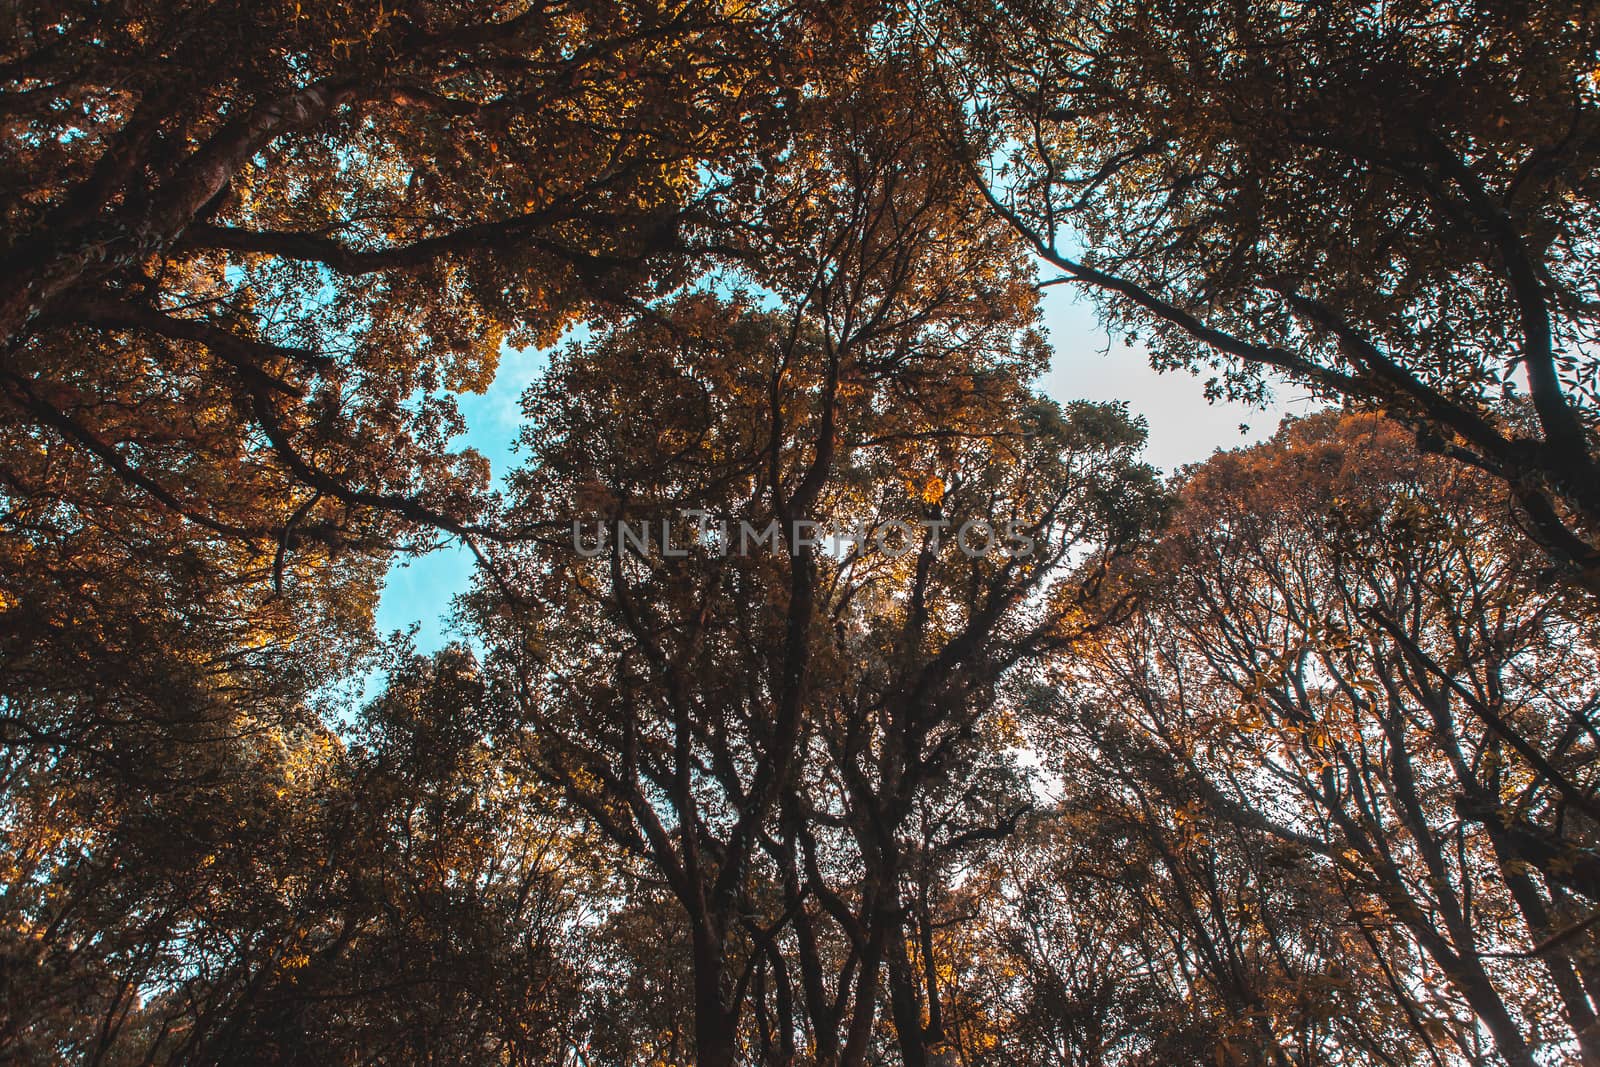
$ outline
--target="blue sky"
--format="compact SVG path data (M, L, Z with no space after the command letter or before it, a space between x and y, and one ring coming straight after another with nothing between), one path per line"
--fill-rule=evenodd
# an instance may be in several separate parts
M1149 430L1146 459L1166 471L1206 458L1214 449L1239 447L1269 437L1283 413L1307 411L1309 403L1294 388L1282 389L1273 406L1264 411L1233 403L1207 403L1202 379L1183 373L1156 373L1139 350L1116 344L1108 350L1107 337L1087 303L1063 287L1053 287L1044 296L1045 320L1055 354L1040 387L1058 400L1125 400L1134 414L1145 417ZM447 620L453 596L468 587L473 559L464 548L454 545L391 568L376 617L380 634L415 626L418 649L431 652L449 639ZM544 353L507 351L502 356L494 382L483 395L464 395L458 400L469 429L464 441L486 455L497 480L518 462L513 448L521 422L520 397L546 366Z

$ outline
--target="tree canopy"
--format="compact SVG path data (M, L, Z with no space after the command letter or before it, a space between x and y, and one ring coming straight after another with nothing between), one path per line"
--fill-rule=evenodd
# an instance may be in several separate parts
M1594 284L1600 21L1589 3L784 3L59 3L11 5L0 56L0 1060L32 1065L320 1064L1223 1067L1600 1063L1600 473ZM1263 441L1163 475L1141 459L1147 427L1127 406L1046 394L1045 292L1070 282L1161 369L1210 375L1209 392L1257 401L1288 380L1328 402ZM376 631L375 611L389 568L450 544L475 561L443 648ZM491 472L458 402L537 350L512 466Z
M1563 567L1595 588L1600 519L1594 261L1600 215L1595 173L1600 151L1600 20L1592 4L1322 3L1030 3L951 6L944 85L972 116L962 147L997 209L1049 265L1096 292L1113 324L1146 340L1160 366L1212 367L1217 391L1255 396L1270 372L1389 415L1414 428L1425 447L1453 455L1503 478L1527 529Z

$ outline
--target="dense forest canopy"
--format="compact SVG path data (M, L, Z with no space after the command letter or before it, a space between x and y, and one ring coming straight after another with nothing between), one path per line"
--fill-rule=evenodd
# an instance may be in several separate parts
M1592 3L806 3L66 3L12 3L0 23L0 1060L24 1064L1057 1065L1064 1067L1600 1064L1600 389L1596 377L1600 13ZM1133 358L1208 377L1212 394L1261 400L1274 379L1310 387L1326 408L1166 477L1141 459L1146 427L1123 405L1045 396L1041 290L1063 284L1087 294ZM446 647L427 654L373 623L388 568L449 543L477 561ZM493 481L457 403L493 382L502 352L547 353L524 397L516 469Z

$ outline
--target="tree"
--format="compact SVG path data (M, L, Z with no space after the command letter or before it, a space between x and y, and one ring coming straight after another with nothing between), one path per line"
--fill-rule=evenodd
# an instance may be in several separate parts
M420 1062L437 1057L546 1065L577 1044L573 1015L582 1000L587 962L572 941L582 897L593 895L596 872L582 857L587 847L537 794L513 776L483 740L494 720L471 656L453 648L428 661L409 653L393 660L388 690L358 717L348 745L307 713L292 728L277 721L185 752L186 777L138 790L113 777L13 782L5 858L8 872L0 1045L10 1062L229 1064Z
M1287 424L1274 441L1247 452L1220 455L1187 475L1174 527L1148 564L1160 583L1136 622L1080 665L1080 729L1093 730L1101 751L1117 751L1168 805L1198 805L1219 819L1278 840L1291 867L1309 866L1336 885L1418 1034L1469 1059L1480 1056L1478 1024L1507 1063L1529 1063L1540 1045L1561 1043L1594 1061L1593 951L1587 913L1596 887L1586 880L1592 841L1593 628L1585 597L1541 586L1542 556L1515 534L1487 476L1417 452L1395 427L1375 417L1327 415ZM1564 1016L1567 1035L1548 1033L1551 1015Z
M461 427L452 394L488 384L502 346L548 342L579 318L674 285L705 216L704 160L734 166L775 115L774 56L755 35L782 39L800 25L719 6L341 5L106 5L69 3L8 9L0 73L0 207L5 219L0 289L0 638L6 890L7 1017L0 1038L43 1058L113 1056L151 991L183 986L148 1035L152 1055L242 1055L240 1034L263 1024L252 996L285 987L266 964L294 940L295 908L331 905L274 899L270 879L326 881L314 858L270 827L309 843L333 838L313 809L329 795L276 788L297 760L344 771L318 699L369 650L372 608L391 552L429 548L440 532L481 539L487 464L450 443ZM241 869L194 875L233 833Z
M85 467L73 486L84 505L176 512L192 525L191 537L234 540L268 557L328 548L375 553L426 543L433 530L472 533L487 471L480 456L447 448L460 425L450 394L489 382L502 346L548 342L600 300L625 301L676 278L699 198L697 163L729 160L762 129L746 112L771 86L751 34L786 32L756 12L740 18L697 6L366 5L184 8L71 4L12 11L6 70L4 303L0 308L6 467L25 473L31 451L51 446ZM17 476L6 494L26 500L49 489Z
M813 554L816 594L801 616L809 653L797 676L789 674L797 543L788 534L748 556L734 549L743 530L766 528L767 389L750 367L780 351L786 324L704 298L675 310L670 324L597 342L605 361L580 352L537 395L544 432L515 506L524 517L552 514L588 483L606 517L652 530L653 550L639 556L613 535L598 558L583 559L564 527L522 558L496 554L502 577L485 576L475 612L509 702L526 726L527 769L555 785L679 904L685 929L667 924L693 965L687 1006L698 1063L793 1057L802 1032L817 1063L860 1063L870 1052L885 993L901 1059L918 1063L944 1048L934 930L948 923L948 879L975 852L1010 833L1030 802L1003 748L1013 674L1072 644L1084 624L1072 615L1090 575L1062 576L1070 555L1087 545L1131 542L1157 506L1154 479L1131 459L1140 436L1119 411L1087 405L1062 413L1046 403L986 430L967 404L920 432L886 413L879 422L866 389L841 411L836 469L810 511L835 529L865 522L869 546L840 558ZM972 561L956 550L954 524L940 552L924 532L889 559L870 547L880 529L939 516L1017 524L1038 542L1035 556ZM793 486L812 450L792 446L820 416L804 406L821 352L789 349L795 421L781 439L780 483ZM693 505L729 518L729 543L698 542L676 509ZM683 557L661 547L664 520Z
M970 898L982 913L953 957L972 1012L961 1043L967 1062L1090 1065L1313 1064L1426 1062L1424 1048L1407 1033L1406 1019L1349 923L1337 889L1309 868L1287 862L1283 847L1257 830L1208 816L1203 808L1161 791L1154 769L1085 721L1054 734L1053 765L1064 771L1058 800L988 859ZM1040 709L1056 703L1041 692Z
M1418 433L1420 442L1497 476L1518 504L1524 525L1564 571L1600 589L1600 449L1597 445L1596 302L1591 265L1596 254L1600 96L1593 72L1599 22L1590 3L1453 5L1424 2L1371 6L1353 3L1197 5L1024 0L995 12L959 2L937 8L943 85L970 104L963 153L994 206L1066 280L1090 288L1113 327L1146 339L1158 367L1213 368L1212 391L1257 398L1271 373L1394 417Z
M916 1064L943 1050L936 963L927 954L947 872L963 850L1006 835L1025 801L996 744L1009 673L1072 641L1074 593L1061 571L1086 546L1132 543L1158 508L1152 474L1133 459L1141 435L1119 410L1086 405L1062 411L1022 391L1039 352L1026 266L953 169L927 153L926 124L891 88L863 78L836 96L817 98L788 155L772 172L769 202L728 257L762 287L755 295L694 293L570 351L528 397L530 463L515 477L507 528L528 531L525 545L494 550L469 609L511 703L527 722L528 768L555 785L677 902L692 973L687 1006L698 1063L784 1062L801 1052L820 1063L861 1063L875 1052L884 993L900 1058ZM1029 557L968 559L957 550L958 527L969 518L1028 532L1037 550ZM855 551L827 553L802 534L806 523L866 536ZM613 529L590 554L574 544L570 518ZM724 532L697 538L695 513Z

